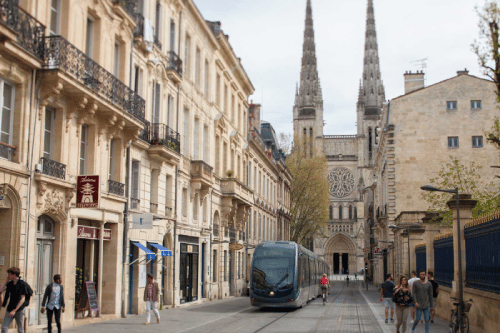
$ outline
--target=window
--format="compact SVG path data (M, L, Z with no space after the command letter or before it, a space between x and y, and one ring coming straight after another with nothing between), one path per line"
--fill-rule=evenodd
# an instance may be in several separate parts
M175 23L173 20L171 20L170 25L170 51L174 52L175 50L175 36L176 32Z
M188 199L188 193L186 188L183 188L182 193L182 213L183 217L187 217L187 213Z
M140 201L139 200L139 193L140 187L139 189L140 181L140 162L135 160L133 161L132 162L132 184L131 203L132 209L138 209Z
M189 77L189 71L190 47L191 39L189 35L186 35L185 48L185 67L184 72L186 77Z
M236 124L235 111L235 97L233 94L231 97L231 121L234 123L232 124Z
M0 87L3 93L0 96L2 108L1 110L0 125L0 141L5 144L12 145L13 124L14 112L13 114L14 92L14 88L15 87L4 81L0 80ZM3 149L1 153L0 151L0 156L4 158L10 158L10 153Z
M224 89L223 104L224 102L223 109L224 113L228 116L228 89L227 85L224 85Z
M212 275L213 282L217 282L217 266L218 268L217 261L217 250L213 250L213 252Z
M227 250L224 250L224 263L223 261L224 267L224 281L227 281L228 280L227 269Z
M216 97L215 95L216 101L216 105L220 108L221 108L220 95L221 82L221 78L219 74L217 74L216 79Z
M44 144L43 157L49 159L53 160L53 143L55 132L54 134L54 129L55 109L47 107L45 110L45 114L44 135Z
M201 52L199 48L196 48L195 61L195 83L199 88L201 81L200 83L201 62L200 64L201 58Z
M481 100L471 100L471 109L481 109L482 107Z
M119 70L120 50L120 45L119 43L115 43L114 50L114 66L113 73L115 77L119 77Z
M457 102L455 101L447 101L447 110L456 110L457 108Z
M80 175L85 175L86 173L86 162L88 146L88 134L89 130L88 125L82 125L81 133L80 150L80 166L79 171Z
M473 136L472 139L472 147L475 148L482 148L483 146L483 137L481 136Z
M199 118L195 118L194 122L193 135L193 146L194 160L198 160L200 159L199 148Z
M349 207L349 219L352 220L353 218L353 207L351 204Z
M93 46L94 42L93 38L94 34L94 23L93 19L89 18L87 20L87 27L86 34L87 32L86 39L86 54L89 58L93 58Z
M188 146L187 144L189 140L188 139L188 122L189 112L186 108L184 111L183 124L183 152L184 156L187 156Z
M141 95L140 91L141 87L141 78L142 80L141 70L139 66L135 66L134 77L134 92L138 94L139 95Z
M173 109L174 105L174 101L172 95L169 94L168 96L167 103L168 101L167 112L168 112L167 117L167 126L171 127L172 129L174 122L174 113Z
M60 0L52 0L51 3L51 12L50 25L50 29L49 34L52 36L56 35L60 35Z
M162 23L161 15L162 7L159 1L157 1L156 6L155 25L155 32L154 30L155 36L155 43L161 50L161 21Z
M248 235L245 235L249 238L251 238L251 234L253 229L252 228L252 211L250 208L249 216L248 227L247 231L248 229Z
M198 220L198 213L199 201L199 197L198 193L196 193L193 200L193 218L194 220Z
M210 157L209 150L209 143L208 134L209 130L207 125L203 126L203 161L206 161L204 162L208 163L210 162L209 157Z
M152 99L153 103L152 108L153 119L153 123L157 123L157 124L161 122L160 115L160 106L161 90L161 86L158 82L154 81L153 82L153 87L154 87ZM159 132L155 134L159 135Z
M207 59L205 62L205 69L204 78L205 82L204 89L204 93L207 99L209 98L209 81L210 77L209 72L210 68L209 67L209 63Z
M115 158L114 156L115 152L115 139L111 139L110 141L109 148L109 180L114 180L114 176Z
M329 219L332 220L333 220L333 207L334 206L330 205L329 210Z
M458 148L459 146L459 141L458 137L448 137L448 148Z
M343 207L341 206L339 206L339 220L342 220L343 218Z
M254 220L253 229L253 239L256 240L258 239L258 231L257 227L258 229L257 217L257 213L258 212L254 211L254 217L253 222Z

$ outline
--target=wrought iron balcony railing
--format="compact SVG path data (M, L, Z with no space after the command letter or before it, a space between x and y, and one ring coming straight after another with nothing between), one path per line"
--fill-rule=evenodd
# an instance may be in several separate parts
M124 196L124 189L125 185L116 181L110 179L109 181L108 179L108 192L111 194L119 195L120 196Z
M176 72L179 76L182 76L182 61L178 55L173 51L169 51L168 54L169 58L167 70L172 70Z
M219 226L218 224L214 224L213 227L213 235L218 237L219 235Z
M134 17L137 0L113 0L114 3L122 5L126 12L130 14L132 17L133 15Z
M16 147L9 145L5 143L0 142L0 157L6 159L10 161L15 154Z
M143 37L144 35L144 16L140 13L135 13L134 15L136 23L136 26L134 30L134 36L137 37Z
M17 33L17 43L26 50L34 55L42 61L44 57L44 52L45 44L44 46L45 26L18 6L19 0L0 0L0 22L6 25Z
M44 65L45 69L59 69L63 70L68 74L110 102L122 108L130 114L144 122L145 110L145 101L117 78L98 64L61 36L50 36L46 38L45 58Z
M63 164L52 160L47 158L42 157L41 159L42 169L42 173L49 176L55 177L61 179L65 179L65 173L66 165Z
M180 134L170 128L166 125L161 123L154 123L150 125L150 144L155 145L162 145L180 154Z
M148 143L149 143L150 129L150 124L148 121L144 121L144 126L139 135L139 139L140 139Z

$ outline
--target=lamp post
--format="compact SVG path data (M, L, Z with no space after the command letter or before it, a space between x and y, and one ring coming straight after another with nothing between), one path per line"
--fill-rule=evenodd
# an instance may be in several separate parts
M439 189L431 185L424 185L419 189L426 191L434 192L435 191L439 192L452 193L456 195L457 215L457 230L458 252L458 277L459 281L458 286L459 305L458 310L459 322L459 326L461 329L463 322L462 316L463 310L463 289L462 266L462 262L461 239L460 214L459 203L459 191L458 187L451 190Z

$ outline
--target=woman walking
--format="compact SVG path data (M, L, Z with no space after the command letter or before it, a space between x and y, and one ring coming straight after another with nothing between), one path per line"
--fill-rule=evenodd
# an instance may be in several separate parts
M410 288L408 282L407 278L401 275L399 283L396 287L394 294L394 301L396 304L396 312L397 320L396 329L396 333L406 332L408 314L409 312L409 306L413 301ZM402 331L399 330L402 324Z

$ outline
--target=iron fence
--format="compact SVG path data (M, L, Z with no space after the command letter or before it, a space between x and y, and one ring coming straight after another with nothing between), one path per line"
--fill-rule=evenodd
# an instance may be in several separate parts
M416 268L418 273L420 270L424 270L427 271L426 262L426 247L424 246L420 246L415 249L416 257Z
M120 4L125 10L128 13L132 16L134 17L137 0L114 0L113 2L116 4Z
M66 165L63 164L52 160L47 158L42 157L41 159L42 169L42 173L46 175L65 180L65 173Z
M44 58L44 52L45 44L44 46L45 26L18 6L19 0L2 0L0 3L0 21L6 25L17 33L17 43L27 51L31 53L41 60Z
M61 36L48 36L46 41L44 69L61 69L81 83L110 102L122 108L130 114L144 122L145 112L145 101L117 78Z
M150 129L150 143L154 145L162 145L180 154L180 135L175 131L166 125L161 123L154 123L149 125Z
M0 142L0 157L4 158L10 161L15 154L16 147L9 145L5 143Z
M111 194L119 195L120 196L124 196L124 189L125 185L116 181L110 179L109 181L108 179L108 192Z
M453 241L453 237L449 237L441 239L434 241L434 255L435 277L436 282L440 284L448 287L452 287L452 282L454 278L454 258Z
M497 293L500 293L500 257L498 249L498 244L500 244L500 218L495 218L488 222L464 228L465 245L466 249L466 285L469 287Z

